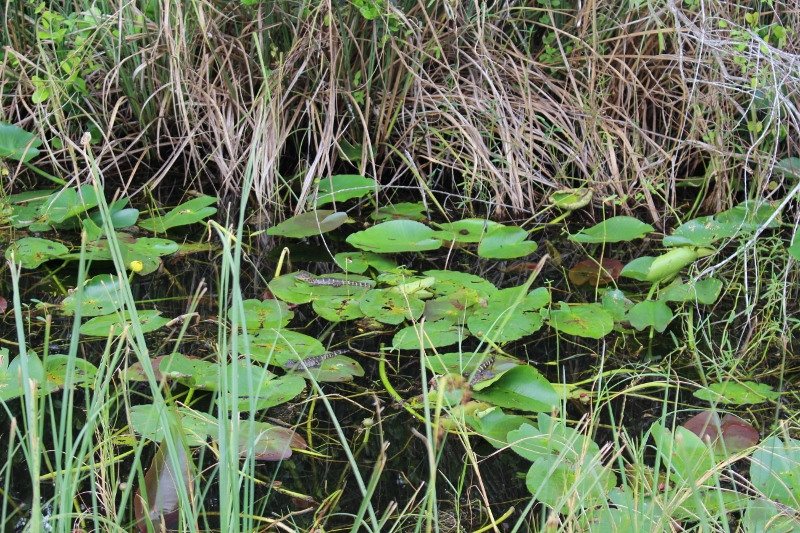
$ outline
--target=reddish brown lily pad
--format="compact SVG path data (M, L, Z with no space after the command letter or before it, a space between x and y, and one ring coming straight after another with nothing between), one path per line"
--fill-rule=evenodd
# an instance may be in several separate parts
M589 283L593 286L604 285L618 278L623 268L623 263L613 259L603 258L599 262L593 259L588 259L580 262L573 267L568 274L571 281L578 286Z

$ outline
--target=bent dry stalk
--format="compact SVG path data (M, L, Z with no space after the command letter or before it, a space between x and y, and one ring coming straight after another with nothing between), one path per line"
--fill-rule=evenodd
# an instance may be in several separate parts
M318 278L305 271L300 271L295 275L295 279L302 282L308 283L313 286L330 286L335 287L348 286L369 288L373 287L370 283L364 282L345 280L334 278L319 277Z
M321 355L306 358L301 361L290 359L284 363L284 367L288 370L294 370L300 368L310 369L319 367L323 361L350 351L347 349L340 349L338 350L334 350Z

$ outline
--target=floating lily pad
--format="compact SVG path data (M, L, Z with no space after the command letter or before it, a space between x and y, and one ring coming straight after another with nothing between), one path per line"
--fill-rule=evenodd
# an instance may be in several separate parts
M425 355L425 364L431 371L437 374L470 374L490 356L483 353L465 352L444 353L446 354ZM512 357L498 354L497 354L491 368L492 372L496 374L500 374L524 363Z
M361 311L367 316L388 324L399 324L406 320L416 320L421 316L424 310L424 302L412 296L389 292L386 290L370 290L361 298Z
M538 428L533 426L529 422L508 434L508 439L511 449L523 457L531 461L535 461L541 457L555 454L569 461L578 462L581 458L597 456L600 452L599 446L589 438L570 427L544 413L540 413L538 417Z
M35 352L31 351L25 356L18 356L8 364L7 360L8 352L4 351L5 357L3 363L8 366L0 373L0 401L6 402L11 399L24 395L22 365L27 365L28 378L33 381L38 389L40 394L47 394L59 388L57 384L49 381L43 365L39 357Z
M326 233L339 227L347 221L347 214L343 212L335 212L331 210L317 210L303 213L286 220L277 225L272 227L267 230L267 235L273 235L292 238L302 238Z
M286 329L267 328L254 332L250 337L250 354L253 360L269 363L275 365L283 365L287 359L300 359L325 353L324 347L317 339L301 333ZM240 340L240 351L244 349Z
M674 230L671 235L664 238L662 242L664 246L692 246L707 247L719 240L732 237L737 233L738 225L727 223L723 223L710 216L693 219L683 224Z
M779 226L781 221L779 216L775 217L767 226L767 221L775 212L778 208L762 200L757 201L749 200L726 211L719 213L715 216L716 220L724 224L731 224L735 225L745 232L752 232L763 226L774 228Z
M565 334L597 339L601 338L612 331L614 322L612 316L599 305L582 305L570 306L561 301L561 309L550 311L548 319L551 327Z
M566 211L573 211L584 207L590 203L593 197L594 190L590 188L584 188L580 189L567 189L560 191L553 192L550 196L550 202L557 207Z
M312 302L312 293L308 290L307 283L305 286L298 283L295 277L296 273L290 273L278 277L269 282L269 290L278 298L286 302L293 304L300 304Z
M411 203L405 202L380 207L369 217L378 222L386 220L410 220L421 221L427 218L425 214L426 208L422 202L417 202Z
M438 295L447 295L465 289L483 293L488 296L496 292L496 287L490 282L478 276L466 273L456 271L436 270L429 270L424 272L424 276L434 277L436 282L432 289L433 292Z
M371 227L365 230L352 234L346 239L348 243L358 248L379 253L392 253L433 250L441 247L441 240L434 238L435 234L434 230L418 222L407 220L392 220Z
M291 458L293 448L303 450L307 448L307 443L295 430L267 423L247 420L240 420L238 449L240 456L246 457L252 455L255 460L277 461Z
M375 253L367 252L348 252L336 254L334 260L338 266L348 273L360 274L364 272L371 266L379 272L384 272L398 267L395 262L385 257Z
M218 200L216 197L206 196L202 196L184 203L173 209L163 216L156 216L149 219L141 220L137 225L143 229L159 233L164 233L169 229L198 222L215 214L218 209L209 206L216 204Z
M716 301L722 290L722 282L715 278L710 278L693 283L686 283L670 286L661 294L660 299L665 301L684 302L695 302L708 305L712 304Z
M659 332L663 332L666 328L673 318L673 311L662 301L653 301L651 300L638 303L628 312L627 318L631 325L638 330L642 330L649 327L653 327Z
M776 436L765 439L753 454L750 464L750 480L755 488L763 497L774 501L787 502L795 502L800 486L796 480L800 479L800 441L785 436L785 441Z
M289 373L289 375L306 378L313 377L314 380L320 382L345 382L352 381L354 376L364 376L364 370L358 362L347 356L338 356L322 361L321 366L308 369L299 367Z
M294 314L286 303L275 299L267 299L263 301L252 299L243 301L245 323L247 328L251 330L259 328L281 328L288 325ZM228 315L232 314L232 308Z
M69 253L67 247L60 243L46 239L31 237L26 237L13 242L6 250L5 255L6 259L11 260L13 255L13 260L17 263L21 263L24 268L37 268L43 263L50 260L58 258Z
M174 253L179 249L179 245L175 242L167 239L153 238L135 238L129 237L119 243L122 250L126 265L130 265L134 261L138 261L142 263L142 268L136 272L139 276L144 276L156 271L161 263L160 257ZM126 236L126 234L121 233L117 236Z
M451 324L455 324L464 325L473 314L477 306L488 301L488 296L468 289L463 289L432 300L425 301L425 306L424 317L429 321L442 321Z
M122 315L117 314L113 314L92 318L81 326L79 331L82 335L107 337L110 333L112 329L116 335L120 335L126 327L131 330L132 322L129 311L125 311ZM137 322L141 328L143 334L154 331L166 325L170 320L162 316L160 311L152 310L137 311Z
M504 448L509 445L507 436L509 432L517 429L523 424L529 423L529 419L515 415L509 415L503 412L500 408L494 407L489 407L479 411L475 411L466 416L465 420L474 431L485 439L496 448Z
M709 385L708 389L701 389L694 392L694 396L700 399L708 401L712 403L751 404L761 403L770 400L774 401L780 397L780 393L774 391L768 384L751 382L722 382Z
M122 290L123 282L119 277L107 274L103 274L94 277L86 281L83 288L81 302L77 301L77 291L65 298L61 303L62 311L67 315L73 315L80 304L81 310L81 316L91 317L110 314L115 312L121 308L123 300Z
M655 423L652 428L651 433L656 443L657 452L661 456L662 464L668 465L679 480L686 483L693 483L715 467L715 460L710 449L701 438L691 431L683 427L677 427L674 434L659 423Z
M576 486L581 485L580 498L578 506L580 513L606 502L608 493L615 487L615 476L599 462L585 463L579 468L576 464L553 455L537 458L528 472L526 478L526 485L529 491L535 495L536 499L556 509L560 513L566 513L569 504L567 496L575 493ZM561 507L557 506L562 503Z
M421 329L419 325L409 326L397 332L394 337L392 349L420 350L421 348L428 349L435 347L449 346L463 340L467 335L466 331L461 327L445 322L424 322Z
M607 284L618 278L623 268L623 264L615 259L602 258L599 262L593 259L588 259L580 262L571 268L568 274L570 280L577 286L588 284L593 287Z
M338 322L357 319L363 317L364 315L360 307L361 303L359 299L354 298L351 296L330 296L313 300L312 306L315 312L321 317L332 322Z
M643 237L648 233L655 231L653 227L634 218L625 216L617 216L600 223L590 228L585 229L574 235L570 235L569 239L575 242L582 243L603 243L626 242Z
M489 299L486 305L477 309L474 314L470 316L467 322L470 332L479 338L487 337L496 342L505 342L519 339L540 329L543 323L541 314L536 311L549 302L549 291L545 288L536 289L516 303L523 287L515 287L495 292Z
M39 155L40 151L38 147L42 145L42 141L33 134L28 132L16 125L0 122L0 158L5 158L14 160L27 162Z
M123 228L135 225L140 213L138 209L124 207L128 204L128 198L123 198L112 203L109 206L110 221L113 228ZM96 225L101 228L103 227L103 219L102 214L98 211L89 215L89 219Z
M490 233L504 227L502 224L488 220L474 218L476 219L465 219L451 223L441 224L436 224L441 230L436 236L444 240L462 243L478 243Z
M97 372L97 368L91 363L83 359L70 357L66 355L55 354L57 355L51 355L46 359L45 370L47 381L54 386L61 388L66 384L67 375L71 373L71 386L82 385L92 388Z
M474 392L473 397L477 400L484 401L500 407L532 412L550 412L560 404L560 398L551 384L535 368L528 366L518 366L507 371L490 387Z
M41 224L46 225L60 224L98 205L98 200L96 196L96 192L93 186L83 185L77 189L67 188L53 193L41 207L41 213L37 221ZM33 229L33 231L39 231L44 230L44 227Z
M602 307L611 314L615 322L620 322L626 319L626 316L628 312L635 304L625 296L623 292L619 290L607 290L603 293L602 300Z
M376 180L358 175L337 175L320 180L318 190L318 196L310 201L317 206L321 206L333 202L343 202L355 198L360 198L377 191Z
M526 256L532 253L538 248L538 244L533 241L527 241L528 233L521 228L504 226L493 231L484 237L481 241L478 248L478 255L481 257L495 259L512 259Z

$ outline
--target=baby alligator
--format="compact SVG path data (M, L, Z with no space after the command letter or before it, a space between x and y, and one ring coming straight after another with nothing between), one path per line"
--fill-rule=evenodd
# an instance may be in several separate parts
M304 282L308 283L313 286L330 286L334 287L349 286L371 288L371 284L363 282L321 277L317 278L305 271L300 271L295 274L295 279Z
M473 386L483 381L494 377L494 374L488 369L493 365L495 360L495 356L493 355L478 366L472 378L469 383L470 386Z
M319 367L323 361L344 353L346 353L350 350L344 349L340 349L338 350L334 350L321 355L306 358L301 361L298 361L294 359L287 360L283 366L288 370L294 370L300 368L310 369Z

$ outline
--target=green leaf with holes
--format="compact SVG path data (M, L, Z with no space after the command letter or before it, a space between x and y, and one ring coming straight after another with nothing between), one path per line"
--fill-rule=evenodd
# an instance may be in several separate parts
M378 253L393 253L434 250L441 246L441 240L435 237L436 232L423 224L409 220L392 220L371 227L365 230L352 234L346 239L349 244L361 249Z
M37 268L43 263L50 260L58 258L69 253L67 247L60 243L46 239L31 237L25 237L14 242L6 249L5 256L8 260L13 260L17 263L21 263L24 268Z
M123 301L123 286L126 281L110 274L104 274L93 277L85 282L80 301L78 301L78 291L72 293L63 300L61 306L63 312L67 315L73 315L80 305L82 316L91 317L111 314L121 309Z
M332 322L338 322L352 320L363 317L364 315L360 307L360 300L350 296L328 296L313 300L312 306L315 312L321 317Z
M442 230L437 233L437 237L441 238L448 241L453 241L461 243L478 243L489 234L505 226L489 220L474 218L476 219L465 219L451 223L439 224L434 224Z
M267 235L279 236L293 238L301 238L323 234L333 230L344 224L347 220L347 214L343 212L337 212L330 210L316 210L300 214L286 220L277 225L272 227L267 230Z
M421 316L424 310L424 302L415 297L385 290L373 290L368 291L362 298L360 306L363 313L369 317L388 324L399 324L406 320L416 320Z
M287 325L294 315L285 302L273 299L267 299L263 301L252 299L243 301L245 323L247 328L251 330L261 328L281 328ZM232 313L234 309L229 309L229 317Z

